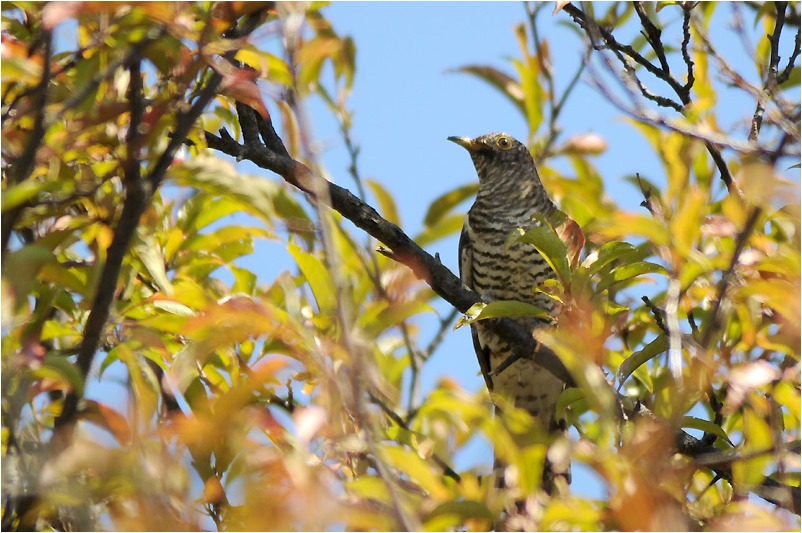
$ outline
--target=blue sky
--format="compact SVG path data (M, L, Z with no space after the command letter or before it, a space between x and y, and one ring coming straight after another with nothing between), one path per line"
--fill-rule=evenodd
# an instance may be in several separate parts
M467 152L445 139L452 135L475 136L494 131L506 131L523 140L528 133L524 119L505 97L475 77L448 71L466 65L494 65L512 74L513 70L506 58L521 57L513 27L525 20L525 10L520 2L351 3L337 2L323 10L339 35L352 35L357 47L357 72L349 107L355 111L353 130L356 143L362 148L359 165L362 176L379 182L394 195L406 233L417 234L430 202L442 193L477 179ZM603 136L609 149L595 160L604 179L607 195L627 210L636 211L642 197L624 178L637 172L657 183L665 183L655 155L622 114L586 83L580 82L562 114L563 140L575 134L593 132ZM424 392L445 375L473 392L483 387L467 328L452 332L422 374ZM565 25L571 21L565 13L551 16L551 4L539 17L541 36L551 45L557 88L565 88L584 51L582 39ZM312 99L306 104L314 138L327 148L321 156L333 180L353 190L354 185L347 171L348 157L334 121L321 104ZM293 267L282 243L259 242L254 255L238 262L256 273L262 284L270 283L278 272ZM714 36L726 44L720 47L737 69L745 60L741 47L726 29L731 13L729 6L721 6ZM721 116L724 125L752 115L754 103L735 90L721 93L720 108L731 110L731 116ZM481 463L489 468L493 454L486 445L475 444L458 458L458 469ZM578 493L603 498L600 485L586 471L576 467L572 489ZM428 247L428 252L439 253L442 261L456 273L457 235ZM240 171L280 179L271 174L242 163ZM678 38L677 17L666 31L666 40ZM432 325L420 319L424 339L433 333ZM743 67L751 82L758 81L753 67ZM632 37L636 30L631 23L621 35ZM277 116L276 107L268 100L268 108ZM736 133L746 136L745 123ZM448 309L442 302L436 306L442 312Z

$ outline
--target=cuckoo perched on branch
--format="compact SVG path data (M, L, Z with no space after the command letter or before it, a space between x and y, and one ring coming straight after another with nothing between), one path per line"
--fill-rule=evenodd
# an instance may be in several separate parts
M467 215L459 243L460 276L464 284L489 300L516 300L534 305L553 316L557 303L544 293L534 291L538 286L555 275L546 261L531 244L516 239L519 228L525 231L542 223L538 220L557 220L561 214L549 197L541 182L532 157L525 145L505 133L492 133L472 139L464 137L448 137L452 141L469 151L479 178L478 195ZM557 401L566 383L529 359L520 359L500 373L487 375L511 355L512 349L508 342L493 333L481 321L471 324L473 343L490 391L530 413L545 431L554 431L564 426L555 416ZM569 483L570 476L569 465L547 464L544 469L544 489L548 492L554 490L558 477ZM528 331L552 325L552 321L543 318L521 317L514 320Z

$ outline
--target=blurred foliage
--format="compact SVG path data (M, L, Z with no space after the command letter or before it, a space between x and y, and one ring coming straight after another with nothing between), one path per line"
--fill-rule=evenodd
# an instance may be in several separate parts
M780 529L799 526L798 519L745 496L767 477L790 486L799 486L800 370L800 195L783 179L780 163L730 153L726 162L744 194L726 194L703 141L635 118L631 123L651 145L665 172L665 189L634 176L649 211L623 210L608 197L594 159L610 142L593 134L561 135L559 116L584 68L580 57L570 85L557 88L555 72L571 60L556 56L538 30L540 7L527 6L528 21L515 29L521 49L510 74L489 65L467 65L460 70L485 80L515 104L530 126L530 142L546 186L576 226L542 227L519 236L545 254L559 278L538 288L562 303L557 328L537 338L557 353L576 380L559 405L580 437L569 443L541 434L530 417L511 408L495 419L487 393L469 394L444 377L431 391L420 391L419 373L453 323L454 315L436 316L433 292L404 267L375 251L377 245L282 181L246 175L206 147L203 131L240 133L234 104L245 103L267 116L266 93L290 154L325 175L310 146L302 100L321 97L339 123L360 197L371 194L381 215L398 224L400 208L379 181L362 181L347 100L356 77L356 42L337 34L320 3L2 3L2 212L2 433L4 529L486 530L512 502L526 498L532 529ZM215 72L223 77L216 98L194 124L156 189L150 190L114 287L99 283L131 189L126 168L133 147L143 176L157 167L189 103L196 101ZM592 471L609 496L603 501L576 495L547 499L537 491L546 454L566 454ZM700 46L694 48L693 109L684 118L718 131L717 121L734 113L717 105L716 64ZM432 200L417 242L423 246L459 232L473 182ZM473 438L484 439L517 474L518 483L499 491L476 470L454 472L454 459ZM717 479L707 466L673 452L674 433L680 428L700 429L732 466L732 479ZM87 377L76 361L99 294L115 296ZM292 267L271 279L240 265L259 240L270 241ZM142 117L136 146L131 146L131 64L143 62ZM490 317L541 313L516 302L498 302L472 311L461 323ZM634 15L631 4L597 6L596 20L612 31L625 27ZM651 410L667 423L644 417L622 424L617 390ZM799 130L798 65L775 95L797 111L787 118ZM58 443L60 415L69 396L81 399L70 440ZM710 17L725 6L706 4L694 9L692 36L709 39ZM647 5L649 16L676 31L676 4ZM231 26L258 15L258 38L227 39ZM58 23L75 28L76 47L52 46L50 34ZM762 7L753 11L754 24L772 33L776 10ZM665 32L670 61L681 60L681 32ZM755 68L765 76L770 50L761 38L754 53ZM771 109L761 137L781 135L782 119ZM423 320L436 323L440 331L430 340L419 335ZM640 35L630 45L649 58L647 39ZM671 351L680 358L679 375L672 375Z

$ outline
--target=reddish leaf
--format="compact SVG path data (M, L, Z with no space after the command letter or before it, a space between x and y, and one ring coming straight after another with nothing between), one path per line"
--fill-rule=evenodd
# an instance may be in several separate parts
M269 114L262 97L256 81L259 75L258 71L248 68L243 68L227 73L223 73L224 77L220 87L221 93L249 106L255 109L265 120L269 119Z
M120 445L126 445L130 443L131 437L131 433L127 419L120 413L106 405L92 400L85 400L85 406L82 411L83 418L109 431L115 438Z
M585 238L581 228L571 217L566 217L566 220L559 226L555 228L560 239L565 243L567 250L569 263L572 270L576 270L578 266L581 252L585 244Z

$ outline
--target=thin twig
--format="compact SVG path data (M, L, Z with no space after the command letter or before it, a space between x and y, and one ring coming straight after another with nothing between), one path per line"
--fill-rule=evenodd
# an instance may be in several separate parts
M645 31L643 34L654 51L661 65L662 70L667 74L670 74L670 70L661 38L662 31L654 25L645 10L642 2L633 2L634 8L641 21L641 25Z
M635 85L644 98L656 102L658 106L673 108L684 115L687 107L691 102L690 91L693 81L693 63L689 55L685 60L688 70L688 79L684 85L667 72L649 62L630 46L619 43L611 32L601 27L583 11L570 4L563 8L587 34L595 49L600 50L596 43L595 35L604 40L606 48L610 49L623 66L626 74L623 78L618 75L605 54L601 54L608 69L615 74L617 79ZM687 135L687 131L679 131L677 126L669 123L666 119L642 107L636 98L632 98L636 105L634 109L614 97L598 80L594 80L594 84L623 111L642 121L659 124L673 129ZM735 186L729 169L720 152L720 145L728 143L718 142L712 139L713 135L699 132L692 136L705 140L705 145L719 171L721 178L731 193L740 194L739 189ZM657 95L648 90L637 75L628 58L643 66L646 70L667 84L681 100L681 104L669 98ZM690 38L689 27L691 6L683 6L684 13L683 26L684 38L683 49L686 56ZM630 89L626 83L625 88Z
M641 298L650 310L655 320L656 325L668 336L669 335L669 331L665 324L663 319L664 313L657 305L653 303L649 297L644 295Z
M687 81L683 87L684 93L680 95L686 105L690 103L690 92L693 87L695 81L694 70L694 63L688 51L690 44L691 35L690 30L691 13L692 7L687 3L682 3L683 17L683 40L681 46L681 51L683 59L686 65L687 73Z
M736 239L734 252L728 268L723 274L716 288L717 297L713 306L710 320L705 325L702 334L701 346L706 350L710 349L712 340L721 323L721 315L722 303L726 298L726 293L731 283L742 253L763 212L760 208L756 207L751 211L742 231L738 235Z
M786 66L782 72L777 76L777 84L781 85L788 80L794 68L796 59L800 56L800 32L802 28L798 28L796 32L794 49L791 56L790 56Z
M763 118L767 104L771 99L778 86L779 45L780 36L785 22L785 11L787 6L787 2L775 2L776 16L774 29L771 35L767 36L770 44L770 56L762 92L757 101L749 136L749 141L756 141L761 129Z
M369 390L368 394L372 402L379 406L384 413L395 423L400 427L408 431L411 431L404 419L394 411L380 398ZM434 462L442 469L444 474L458 482L461 482L461 476L444 460L436 453L433 453L431 457Z

